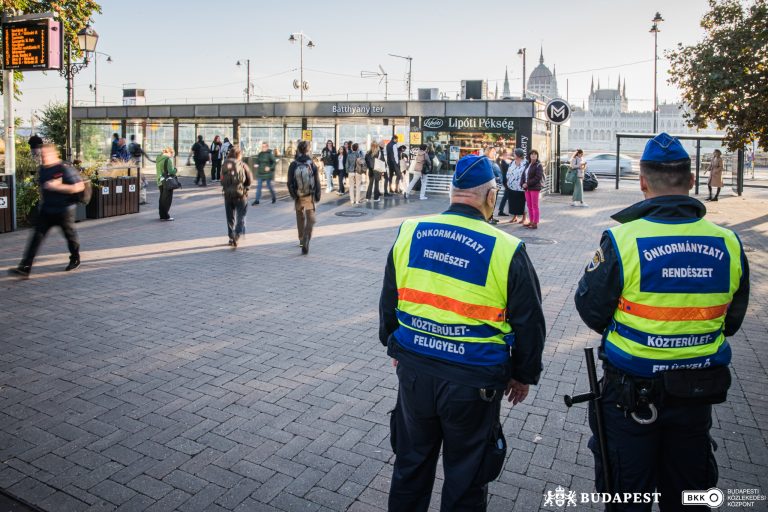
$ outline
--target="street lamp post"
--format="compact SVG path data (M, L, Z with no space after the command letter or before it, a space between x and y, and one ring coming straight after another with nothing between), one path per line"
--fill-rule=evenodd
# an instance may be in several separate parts
M525 99L526 95L526 48L522 48L518 50L517 54L521 56L523 61L522 84L522 94L521 98Z
M250 103L250 99L252 88L250 77L250 59L245 59L247 72L247 77L246 88L245 90L247 103ZM240 59L235 63L238 67L242 65Z
M94 94L94 106L97 106L98 102L97 93L97 69L98 55L107 56L106 62L111 64L113 61L110 55L102 52L93 51L94 56L93 60L94 64L94 84L90 88Z
M409 66L407 83L408 87L407 86L408 92L408 99L410 102L411 98L412 74L412 60L413 60L411 56L403 56L392 54L387 55L407 60Z
M658 113L657 98L657 65L658 61L657 50L657 36L660 31L659 24L664 21L659 12L657 12L652 20L653 24L649 32L654 34L654 81L653 104L653 134L657 133L657 117Z
M84 53L84 57L82 62L72 62L72 54L71 41L67 40L66 53L66 63L59 73L67 80L67 128L65 154L65 160L71 162L73 137L72 130L72 109L74 101L73 94L73 79L76 74L89 64L88 54L94 52L98 41L98 34L88 25L77 33L78 43L80 48Z
M315 45L308 35L301 32L290 34L289 42L294 43L299 42L300 50L300 79L298 82L294 80L294 88L300 89L300 99L303 103L303 95L305 90L308 90L309 84L303 80L303 49L305 45L304 41L305 37L308 41L306 44L307 48L311 49L315 47Z

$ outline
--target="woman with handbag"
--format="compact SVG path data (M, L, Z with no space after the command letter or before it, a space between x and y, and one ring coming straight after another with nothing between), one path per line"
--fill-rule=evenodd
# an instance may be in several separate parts
M566 177L566 181L572 182L574 186L573 189L572 206L583 207L589 206L583 202L583 183L584 173L587 165L583 158L583 149L577 149L572 158L570 164L570 169Z
M525 171L520 183L525 195L525 201L528 206L530 222L526 227L530 229L537 229L540 218L539 201L540 192L542 188L544 176L544 171L539 159L538 151L532 150L529 154L529 163Z
M708 185L709 197L704 201L718 201L720 191L723 186L723 165L722 154L720 150L715 149L710 163L708 169L704 171L704 174L710 173L707 185ZM712 191L713 187L717 189L714 198L712 195Z
M173 198L173 190L181 186L176 175L177 171L173 164L172 158L174 155L174 149L166 146L156 160L156 168L157 182L160 194L159 203L159 215L161 221L172 221L175 219L169 215L169 212Z
M381 178L386 171L386 166L381 149L378 143L372 142L369 150L365 156L365 160L368 170L369 182L366 194L366 200L371 200L371 195L373 191L373 201L376 202L380 201L380 192L379 187Z

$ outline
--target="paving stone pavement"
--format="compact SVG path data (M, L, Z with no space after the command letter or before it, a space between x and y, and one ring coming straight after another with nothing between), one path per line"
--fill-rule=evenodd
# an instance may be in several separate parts
M386 255L403 218L442 211L448 202L444 195L425 201L396 199L354 208L333 195L322 200L309 256L300 256L290 200L249 208L247 239L234 251L228 247L221 194L211 189L184 189L174 198L172 223L159 222L154 204L143 208L142 214L79 223L84 265L75 273L62 272L68 258L59 232L49 234L30 281L0 280L0 488L46 511L385 511L391 470L388 417L396 398L396 377L377 336L377 306ZM501 223L499 228L527 236L528 249L541 280L548 334L541 381L522 405L501 408L510 454L500 478L490 485L490 511L528 511L541 509L544 493L560 486L580 492L593 491L593 468L585 406L565 408L561 395L588 390L582 349L599 341L580 321L572 300L579 274L597 246L601 231L613 224L608 215L642 197L632 181L616 192L605 183L586 197L591 208L571 209L566 197L550 196L542 201L542 222L537 233ZM726 404L716 406L713 435L719 446L720 488L749 487L768 494L768 399L766 392L768 309L768 193L750 189L742 198L726 197L711 206L710 219L736 229L751 252L752 296L748 319L732 341L734 383ZM0 234L0 266L16 265L28 233ZM431 508L438 511L441 470ZM352 210L366 214L357 218L334 215Z

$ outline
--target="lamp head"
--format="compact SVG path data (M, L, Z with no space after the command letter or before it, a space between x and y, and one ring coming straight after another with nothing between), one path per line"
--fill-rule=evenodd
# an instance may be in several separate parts
M97 43L99 37L97 33L90 25L86 25L84 28L77 33L78 43L81 50L85 52L94 52L96 47Z
M289 42L294 43L298 40L297 39L294 34L291 34L289 38Z
M518 50L517 54L520 55L524 55L525 53L525 48L522 48Z
M658 23L654 23L649 31L649 33L656 33L660 32L660 30L657 24Z
M315 47L316 45L313 43L314 42L310 40L307 44L307 47L310 48L310 49Z
M661 15L660 12L656 12L656 13L653 19L651 20L656 24L658 24L660 22L664 21L664 20Z
M106 62L108 63L112 63L113 61L114 60L110 57L112 56L107 56Z

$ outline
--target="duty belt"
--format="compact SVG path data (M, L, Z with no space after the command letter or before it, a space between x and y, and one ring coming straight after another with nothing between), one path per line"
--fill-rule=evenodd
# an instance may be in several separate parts
M604 368L604 386L614 386L619 392L619 398L616 405L624 411L625 416L629 415L637 424L646 425L654 423L658 417L658 413L655 403L661 399L663 391L662 378L643 378L624 373L606 364ZM649 417L643 417L638 414L639 410L648 411Z

